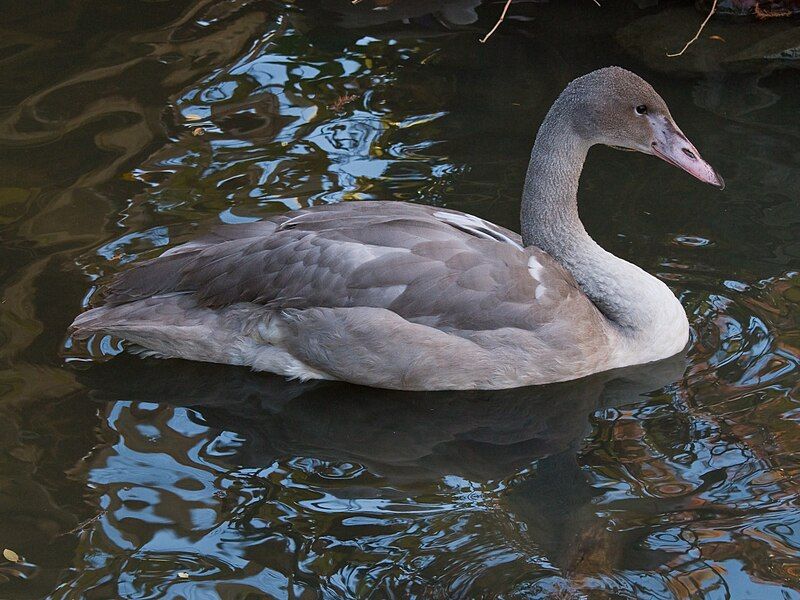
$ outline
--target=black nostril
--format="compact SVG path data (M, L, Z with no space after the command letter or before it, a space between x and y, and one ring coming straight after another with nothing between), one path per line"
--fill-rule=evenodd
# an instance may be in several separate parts
M682 151L685 155L691 159L696 160L697 158L695 154L689 150L683 147Z

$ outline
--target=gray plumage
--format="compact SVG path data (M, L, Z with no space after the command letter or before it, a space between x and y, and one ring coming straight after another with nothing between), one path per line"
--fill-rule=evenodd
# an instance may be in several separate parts
M574 194L586 150L594 141L583 133L557 127L559 115L571 116L564 92L541 131L560 131L563 143L557 153L550 149L554 140L538 137L530 165L543 185L535 186L529 179L523 201L523 236L458 211L396 202L349 202L294 211L256 223L226 226L117 275L104 290L104 304L77 317L71 331L78 339L104 332L130 341L148 355L244 365L293 377L331 379L397 389L485 389L554 382L674 354L685 343L689 328L679 303L661 282L597 247L579 223ZM667 307L664 318L624 320L627 316L659 311ZM523 246L523 239L541 239L550 254L533 245Z
M396 202L352 202L296 211L242 228L238 225L222 226L206 239L195 241L120 274L106 289L105 302L109 305L120 305L162 294L189 291L201 307L218 308L245 301L275 309L324 307L329 308L373 307L387 309L408 320L447 329L483 330L496 325L497 311L502 311L506 326L534 330L554 317L548 313L580 292L567 272L535 246L524 251L509 243L499 243L490 233L521 243L519 235L483 221L484 235L455 227L441 218L446 215L461 218L458 212ZM537 310L532 312L530 302L543 283L553 291ZM538 281L527 271L530 256L549 268L541 270L546 281Z
M346 379L386 387L423 390L432 377L448 383L442 371L459 367L447 388L462 387L466 377L487 388L498 377L511 381L521 368L511 355L497 368L486 370L487 363L503 354L502 341L535 333L535 353L563 354L571 342L551 325L569 317L600 326L601 315L580 291L571 276L546 254L534 247L522 250L518 234L455 211L394 202L351 202L291 212L256 224L221 226L208 237L190 242L118 275L104 290L105 305L81 315L73 326L77 338L102 330L149 349L151 354L246 364L256 361L259 344L280 346L315 376ZM539 280L529 274L530 258L542 266ZM536 361L544 368L549 360L540 357Z

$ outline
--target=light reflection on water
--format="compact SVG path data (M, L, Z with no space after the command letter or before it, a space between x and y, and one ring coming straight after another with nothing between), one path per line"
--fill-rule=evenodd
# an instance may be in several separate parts
M665 61L660 45L693 30L699 13L682 6L643 11L632 4L592 12L566 4L522 4L489 45L476 44L498 7L478 7L481 21L471 26L476 1L392 3L384 10L331 1L327 12L312 3L182 1L45 7L36 1L13 6L0 20L0 230L2 298L0 317L0 546L16 549L24 562L0 564L2 598L319 597L517 598L582 595L594 598L800 598L797 397L800 300L797 123L800 81L794 60L758 57L798 41L786 22L761 23L758 37L735 23L713 24L728 46L701 45L679 63ZM103 366L63 362L59 354L66 326L92 295L95 280L182 241L219 221L238 222L309 204L378 198L446 205L515 227L520 189L534 132L557 91L579 73L614 62L636 69L664 93L679 123L729 183L725 194L714 193L654 160L606 150L593 151L582 180L582 216L600 244L660 276L674 288L689 312L694 337L687 354L664 363L555 386L487 393L403 394L328 383L299 384L234 368L118 357ZM99 352L116 354L112 339Z

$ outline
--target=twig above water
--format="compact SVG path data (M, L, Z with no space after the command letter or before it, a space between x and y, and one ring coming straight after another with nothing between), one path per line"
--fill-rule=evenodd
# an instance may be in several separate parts
M501 14L496 22L490 31L482 38L480 40L481 43L485 43L489 38L498 28L503 21L511 4L512 0L506 0ZM602 6L599 0L592 0L598 7ZM355 3L361 0L353 0Z
M716 11L718 0L714 0L711 8L708 14L705 19L701 24L698 30L693 38L689 40L679 52L675 53L667 53L667 57L674 57L681 56L688 48L691 44L698 40L703 30L708 22Z
M481 43L485 43L489 38L498 28L503 21L512 1L513 0L506 0L504 7L499 18L495 24L489 32L482 38L480 40Z

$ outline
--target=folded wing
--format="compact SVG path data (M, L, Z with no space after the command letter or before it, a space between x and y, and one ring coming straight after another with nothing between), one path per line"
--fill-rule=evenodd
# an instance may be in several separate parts
M588 303L569 274L547 255L534 248L523 249L519 235L472 216L443 209L392 202L352 202L292 212L262 222L220 227L208 236L176 248L118 275L105 289L105 302L113 306L175 292L191 294L199 306L215 308L246 302L282 309L370 307L387 309L412 322L447 330L484 330L508 327L535 330L566 316L575 305Z

